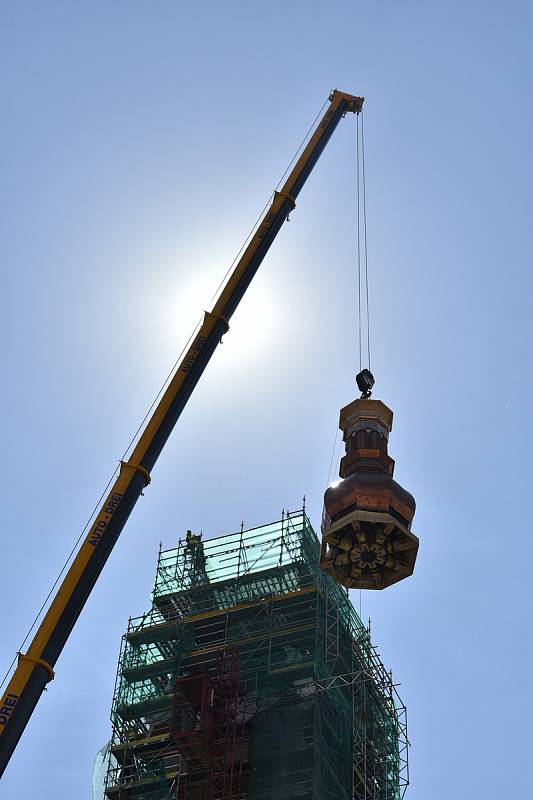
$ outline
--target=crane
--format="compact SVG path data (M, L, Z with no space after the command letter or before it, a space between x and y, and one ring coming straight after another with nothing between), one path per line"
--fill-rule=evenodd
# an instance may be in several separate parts
M357 114L361 111L364 99L334 89L329 96L330 103L281 189L274 192L272 201L262 218L246 248L237 262L211 311L205 312L203 321L142 432L128 460L121 462L119 474L102 504L26 652L18 654L18 663L0 701L0 776L2 775L47 683L54 678L54 666L103 568L139 497L151 479L151 472L168 438L217 346L229 328L229 321L279 231L296 205L296 199L340 120L349 112Z

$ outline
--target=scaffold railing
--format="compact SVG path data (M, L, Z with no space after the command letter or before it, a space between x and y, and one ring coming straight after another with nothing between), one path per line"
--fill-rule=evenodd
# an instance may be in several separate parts
M130 621L122 642L112 713L113 735L106 787L106 798L144 797L188 800L283 800L287 797L345 800L400 800L408 784L408 745L405 707L346 591L318 569L319 542L304 511L283 514L278 522L205 541L192 536L171 550L160 550L150 611ZM219 741L230 742L234 768L229 757L209 767L209 747L195 734L186 735L199 711L192 686L219 686L212 696ZM222 690L228 683L215 678L230 652L238 659L238 689ZM290 752L302 767L298 774L291 772ZM279 779L284 768L292 777L284 789ZM210 709L204 705L201 713L207 726ZM225 705L233 710L222 719L220 709ZM176 686L190 687L181 689L177 706ZM227 796L217 796L216 783ZM225 691L231 702L219 695Z

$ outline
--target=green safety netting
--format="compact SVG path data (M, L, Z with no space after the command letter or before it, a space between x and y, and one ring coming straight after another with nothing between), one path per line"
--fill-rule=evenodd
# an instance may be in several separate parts
M113 707L113 739L106 786L107 797L172 797L196 800L211 798L208 778L195 784L196 796L184 788L189 768L170 739L174 687L179 676L194 673L214 674L217 653L232 649L239 653L241 682L238 714L247 720L247 795L250 800L282 800L286 798L352 800L399 800L408 784L405 710L346 591L318 570L319 543L305 512L297 512L268 525L204 541L194 536L159 555L150 611L131 621L123 640ZM145 749L156 733L162 737L161 750Z

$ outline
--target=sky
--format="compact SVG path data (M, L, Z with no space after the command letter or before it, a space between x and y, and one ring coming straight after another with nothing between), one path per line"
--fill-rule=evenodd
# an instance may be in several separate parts
M0 3L1 150L0 213L2 404L1 515L3 554L1 658L6 669L134 431L300 141L332 88L364 96L372 362L377 396L395 411L389 451L396 462L395 478L418 500L413 527L421 541L415 575L381 593L362 593L362 617L371 617L373 637L408 709L412 800L529 797L531 628L530 465L532 232L531 61L533 10L528 2L277 2L50 2ZM109 719L120 641L129 617L147 610L159 543L171 548L188 527L212 536L278 519L283 508L298 509L305 494L308 512L317 531L340 407L354 399L357 367L355 117L343 119L267 257L152 474L153 481L137 505L56 666L56 678L44 694L3 778L2 800L90 798L93 757L110 736Z

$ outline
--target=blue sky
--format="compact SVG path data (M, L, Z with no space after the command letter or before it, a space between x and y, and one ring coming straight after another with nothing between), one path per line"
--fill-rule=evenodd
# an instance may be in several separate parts
M129 439L309 124L333 87L366 96L365 119L373 359L377 396L396 412L390 447L399 481L418 499L414 527L422 542L415 576L382 593L362 595L363 617L371 616L375 641L401 685L410 721L412 800L528 795L531 629L529 481L531 378L531 5L524 2L384 3L97 2L4 3L0 12L2 98L0 211L3 441L1 522L4 542L2 654L6 667ZM120 639L129 617L146 609L160 540L169 548L188 527L210 536L276 519L283 507L298 508L304 493L317 530L339 409L353 398L356 355L354 118L341 123L237 314L227 337L189 403L57 666L57 678L44 696L3 779L3 799L89 797L93 756L110 733L109 715Z

